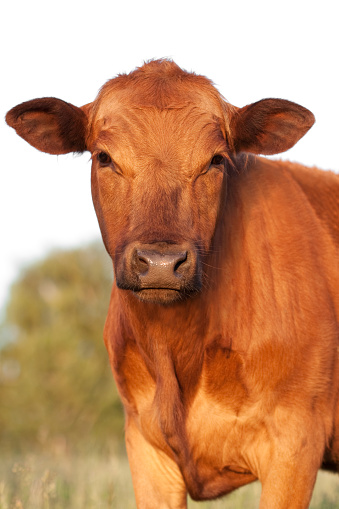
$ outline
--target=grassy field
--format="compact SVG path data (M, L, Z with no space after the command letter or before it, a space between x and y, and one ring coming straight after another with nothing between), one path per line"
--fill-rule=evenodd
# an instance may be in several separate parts
M88 456L72 456L63 454L59 456L32 455L24 457L12 458L2 458L0 466L0 509L135 509L135 504L131 479L126 456L104 458L98 455ZM257 509L260 495L260 484L256 483L245 487L220 500L212 502L200 503L189 501L188 508L193 509ZM334 475L320 472L310 509L332 509L339 508L339 477Z

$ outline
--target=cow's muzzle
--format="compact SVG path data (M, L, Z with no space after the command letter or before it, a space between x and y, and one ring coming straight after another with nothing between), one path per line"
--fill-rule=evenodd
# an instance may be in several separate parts
M122 289L132 290L141 300L158 303L165 304L184 299L200 290L201 280L197 257L195 249L188 245L171 244L163 242L152 244L142 244L131 246L125 250L122 261L116 265L117 286Z

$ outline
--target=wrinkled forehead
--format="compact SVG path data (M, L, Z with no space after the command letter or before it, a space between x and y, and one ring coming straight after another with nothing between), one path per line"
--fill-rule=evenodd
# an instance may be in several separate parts
M184 72L179 76L175 74L156 74L140 75L136 72L129 75L123 75L109 81L103 86L98 95L97 100L97 104L98 112L109 104L116 104L123 105L128 108L138 107L141 108L148 108L152 107L160 110L171 109L180 109L192 104L204 111L208 111L215 114L220 114L221 110L220 106L222 101L219 93L207 78Z
M190 152L194 149L202 152L207 151L222 150L226 140L225 117L221 101L216 93L209 93L176 85L148 88L132 86L121 89L113 85L104 87L93 105L91 124L90 142L95 145L102 143L116 147L123 145L131 150L135 147L140 153L161 152L169 156L171 152L180 150ZM159 157L161 154L153 154Z

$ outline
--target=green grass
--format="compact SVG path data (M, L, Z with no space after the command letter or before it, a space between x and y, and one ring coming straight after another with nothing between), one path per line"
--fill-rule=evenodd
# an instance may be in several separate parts
M10 458L2 458L0 465L0 509L135 509L135 504L131 479L126 456L113 456L105 458L99 455L85 456L73 456L62 453L52 456L42 455L28 455L24 457ZM223 499L211 502L198 503L190 500L188 505L189 509L258 509L261 488L259 483L254 483L235 492ZM339 477L334 475L320 472L310 508L315 509L332 509L339 508Z

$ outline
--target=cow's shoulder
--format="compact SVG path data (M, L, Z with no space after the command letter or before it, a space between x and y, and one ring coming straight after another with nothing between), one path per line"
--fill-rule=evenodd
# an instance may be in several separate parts
M338 246L339 244L339 176L331 171L324 171L314 167L310 168L294 163L285 163L285 167L305 195L317 215L323 224L328 230Z

